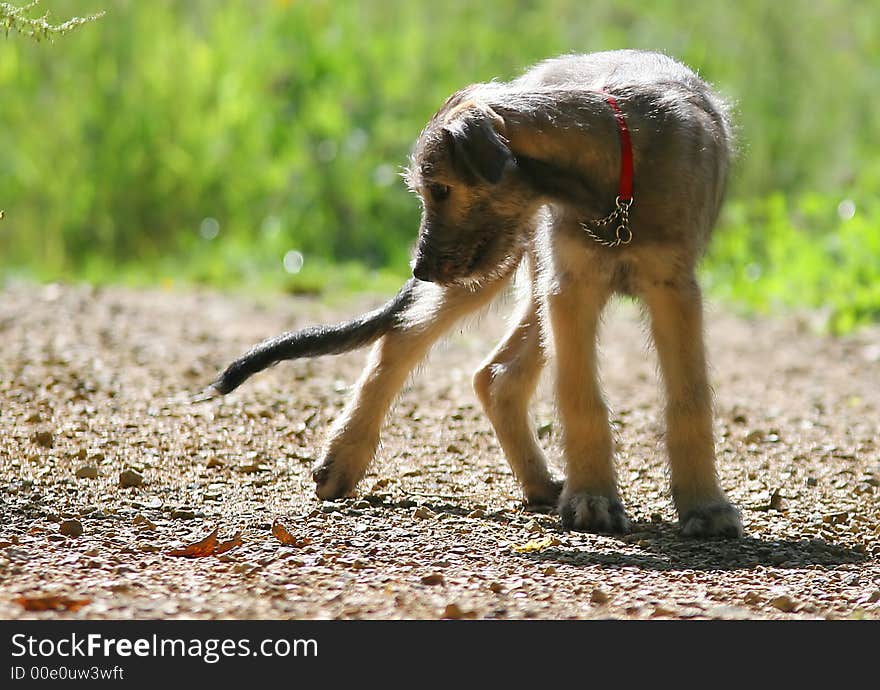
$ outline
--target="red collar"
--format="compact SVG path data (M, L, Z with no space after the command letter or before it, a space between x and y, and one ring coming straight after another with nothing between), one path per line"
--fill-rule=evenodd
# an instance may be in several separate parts
M630 135L625 118L614 96L602 90L606 101L614 111L620 138L621 160L621 168L619 181L618 202L624 202L631 201L633 197L633 155Z

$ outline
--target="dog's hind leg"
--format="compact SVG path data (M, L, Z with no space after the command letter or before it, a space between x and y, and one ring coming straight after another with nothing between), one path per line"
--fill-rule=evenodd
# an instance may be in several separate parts
M712 425L712 402L703 343L702 308L700 289L693 274L646 281L642 296L650 312L652 334L660 363L666 390L666 442L670 464L672 491L683 533L688 536L709 537L738 537L742 535L742 525L739 513L728 501L717 482Z
M527 504L542 505L555 505L563 484L551 476L543 453L536 440L528 410L528 405L545 362L538 315L539 305L534 293L534 277L530 275L532 291L517 322L477 371L473 379L474 388L494 428L509 464L520 484Z
M313 472L318 497L326 500L349 495L365 473L378 446L381 427L387 412L410 373L438 338L460 318L488 303L508 281L506 276L474 289L457 286L442 286L420 281L415 284L413 300L392 328L373 346L366 366L343 412L332 427L321 459Z

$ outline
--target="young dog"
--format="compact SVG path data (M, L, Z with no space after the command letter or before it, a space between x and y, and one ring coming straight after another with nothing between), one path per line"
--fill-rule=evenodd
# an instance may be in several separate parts
M262 343L229 366L208 390L208 396L228 393L253 374L280 360L343 352L375 342L366 367L341 417L335 422L313 476L320 499L332 499L352 493L374 456L383 419L410 372L432 345L456 320L492 300L522 262L529 277L529 290L515 325L473 377L475 388L528 503L556 503L564 529L623 533L630 525L618 494L607 408L597 378L596 339L600 315L611 294L639 297L646 308L666 390L666 439L673 495L683 535L705 537L739 537L742 533L741 518L718 484L715 468L711 397L704 351L701 293L694 273L722 203L733 146L728 108L706 83L685 66L659 53L615 51L546 60L511 82L474 84L452 95L420 134L405 178L424 206L411 279L387 305L348 323L291 332ZM529 422L528 403L551 350L557 363L556 391L566 472L564 484L552 477Z

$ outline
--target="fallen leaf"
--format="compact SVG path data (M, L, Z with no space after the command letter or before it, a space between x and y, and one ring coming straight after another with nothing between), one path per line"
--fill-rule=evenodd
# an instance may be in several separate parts
M532 540L520 545L513 545L513 550L519 553L529 553L539 551L547 547L559 545L561 542L554 537L549 536L539 540Z
M305 546L311 543L310 539L306 537L298 538L294 536L276 519L273 523L272 528L272 534L284 545L299 547Z
M62 611L69 611L74 612L91 603L91 599L76 599L64 596L55 596L27 597L23 596L15 599L15 602L19 604L27 611L38 612L51 610Z
M241 532L239 529L231 539L217 544L215 549L213 555L217 556L233 549L243 544L241 537Z
M220 527L216 527L207 537L198 542L190 544L180 549L174 549L165 554L169 556L190 557L201 557L213 555L218 543L217 537Z

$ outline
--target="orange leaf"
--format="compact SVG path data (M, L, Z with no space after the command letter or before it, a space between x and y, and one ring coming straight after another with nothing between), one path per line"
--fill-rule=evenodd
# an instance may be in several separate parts
M217 538L219 527L216 527L207 537L198 542L190 544L181 549L174 549L165 554L169 556L198 557L208 556L213 555L217 546Z
M25 610L37 612L52 610L69 611L74 612L90 603L91 599L75 599L64 596L56 596L26 597L22 596L15 599L15 602L21 605Z
M300 547L310 544L311 540L305 537L301 538L294 537L277 519L273 523L272 530L272 534L284 545Z
M239 529L230 540L219 543L212 554L216 556L231 550L243 544L241 537L241 532Z

